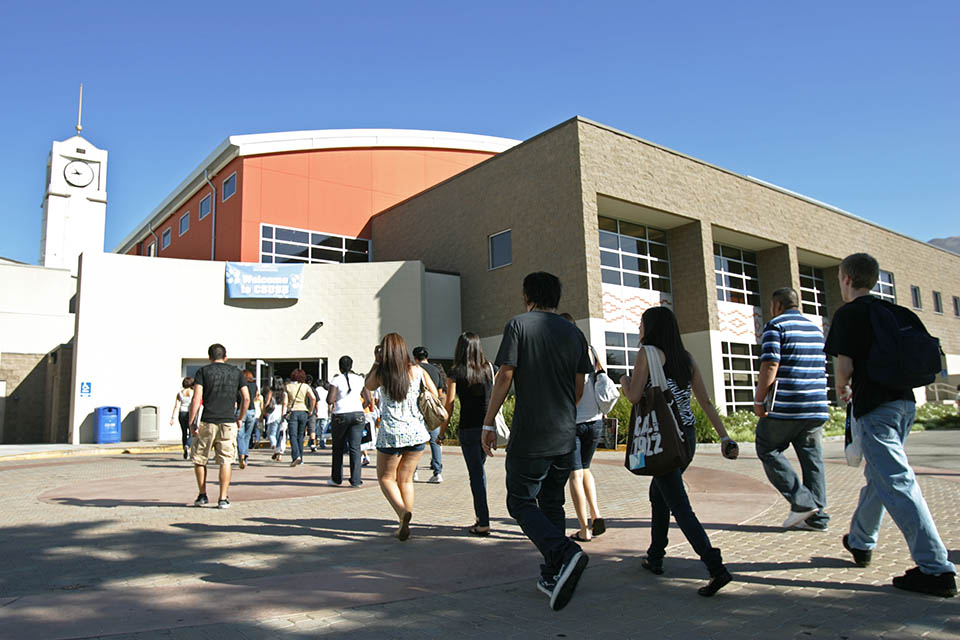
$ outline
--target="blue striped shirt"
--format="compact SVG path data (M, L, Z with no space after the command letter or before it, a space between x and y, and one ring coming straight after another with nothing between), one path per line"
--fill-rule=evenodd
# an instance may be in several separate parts
M826 365L824 349L824 337L821 329L805 318L798 309L790 309L768 322L763 329L761 362L773 362L779 364L776 376L777 389L773 405L768 414L771 418L784 419L825 419L829 417L828 411Z

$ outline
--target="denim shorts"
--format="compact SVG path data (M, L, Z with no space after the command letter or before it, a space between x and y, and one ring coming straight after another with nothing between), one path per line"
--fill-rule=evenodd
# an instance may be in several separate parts
M401 455L407 452L419 452L424 451L427 443L421 443L421 444L402 447L377 447L378 452L388 455Z
M572 469L577 470L589 469L600 438L602 425L602 419L590 422L576 424L576 435L574 457Z

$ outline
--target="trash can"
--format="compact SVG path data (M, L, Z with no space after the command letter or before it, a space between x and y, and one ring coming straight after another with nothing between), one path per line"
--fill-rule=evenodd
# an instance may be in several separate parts
M135 410L136 438L137 441L159 441L159 432L157 416L157 406L137 406Z
M618 428L618 418L604 418L602 422L601 433L597 448L608 449L616 449Z
M95 441L97 444L116 443L121 441L121 432L120 411L118 407L99 407L95 409Z

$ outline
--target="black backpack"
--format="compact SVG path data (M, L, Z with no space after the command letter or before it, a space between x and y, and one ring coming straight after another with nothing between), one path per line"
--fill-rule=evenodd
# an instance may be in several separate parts
M940 341L930 335L915 314L899 306L885 303L871 297L869 305L869 313L874 335L874 339L867 358L867 377L875 384L892 390L907 390L933 383L941 369L941 354Z

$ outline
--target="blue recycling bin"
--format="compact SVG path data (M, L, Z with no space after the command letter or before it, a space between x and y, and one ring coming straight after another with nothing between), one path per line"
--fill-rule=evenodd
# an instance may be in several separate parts
M95 409L95 440L97 444L116 443L121 441L121 430L120 411L119 407L99 407Z

